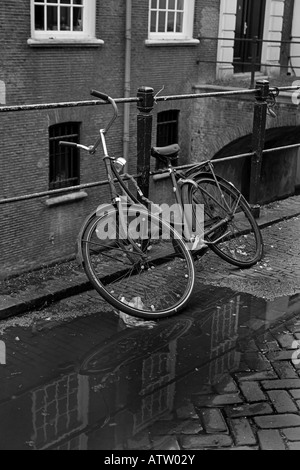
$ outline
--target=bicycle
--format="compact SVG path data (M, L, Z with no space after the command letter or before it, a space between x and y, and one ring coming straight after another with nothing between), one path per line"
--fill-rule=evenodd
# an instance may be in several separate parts
M140 330L134 329L126 329L113 336L106 343L95 346L86 354L80 360L78 367L78 373L81 375L98 375L103 374L103 378L101 382L104 384L109 377L111 381L118 381L120 371L128 368L131 364L140 360L144 360L158 351L165 349L168 344L173 341L186 334L193 324L192 318L180 318L171 324L163 322L156 326L155 335L151 334L151 330L144 329Z
M100 295L114 307L130 315L145 318L158 318L172 315L182 310L187 303L194 287L195 277L193 258L180 234L160 216L149 211L130 190L126 183L125 175L120 174L125 163L123 158L110 157L107 150L106 135L118 115L118 108L114 100L101 92L91 91L92 95L113 105L114 114L107 126L100 130L100 134L94 145L88 147L77 143L60 141L60 145L82 149L93 155L100 143L104 154L103 159L111 196L111 203L103 204L84 221L77 240L77 257L92 285Z
M194 208L199 204L203 204L204 212L205 242L212 251L227 262L241 268L249 268L258 262L263 256L263 241L260 229L253 215L249 204L240 192L234 185L218 175L214 171L214 167L211 161L206 161L191 168L187 171L185 176L193 179L198 185L185 185L183 189L183 196L184 204L192 204ZM193 217L188 223L193 225L192 232L197 232L197 218Z
M184 173L177 171L172 162L177 158L180 149L178 144L165 147L153 147L151 151L152 156L161 160L167 165L166 171L172 182L176 205L179 209L179 220L175 225L174 220L164 220L163 215L151 201L144 197L134 178L126 173L121 175L126 162L123 158L116 158L109 156L105 136L118 116L118 108L114 99L103 93L92 90L91 95L111 104L113 108L113 115L107 126L100 130L100 134L94 145L88 146L71 142L60 142L60 145L81 148L93 156L100 143L104 154L103 159L111 196L111 202L101 206L84 221L77 240L77 257L92 285L101 296L117 309L134 316L145 318L161 318L178 313L186 306L192 293L195 281L194 259L209 247L226 260L241 267L249 267L258 261L262 255L262 239L259 229L248 204L238 190L221 178L215 175L212 163L206 162L196 165ZM204 202L204 232L198 216L198 209ZM134 195L126 183L128 179L132 181L137 191L138 196ZM146 205L156 208L154 212L148 209Z

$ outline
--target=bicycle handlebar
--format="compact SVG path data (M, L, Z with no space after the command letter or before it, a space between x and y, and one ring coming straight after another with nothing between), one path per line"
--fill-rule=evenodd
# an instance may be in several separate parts
M80 144L72 142L64 141L59 141L59 146L65 147L69 147L78 149L82 149L86 151L87 151L92 154L96 152L95 151L94 146L87 147L87 146Z
M99 92L95 90L91 90L90 93L91 95L101 99L104 101L109 101L109 97L108 95L101 92Z
M110 128L115 120L118 116L118 108L116 103L115 100L106 94L98 91L96 90L91 90L90 93L91 95L101 99L106 102L111 104L112 105L114 110L114 114L111 120L104 130L103 131L104 134L107 133Z
M95 90L91 90L90 93L91 95L101 99L107 103L109 103L113 106L114 112L113 117L105 128L100 130L100 134L101 134L106 134L118 116L118 108L115 100L106 94ZM81 144L70 142L60 141L59 144L61 146L75 148L79 149L79 148L89 152L90 154L94 154L96 151L96 149L102 140L101 135L100 135L95 144L88 147ZM105 141L101 143L105 145Z
M76 143L64 141L59 141L59 146L70 147L77 148L77 145L79 144Z

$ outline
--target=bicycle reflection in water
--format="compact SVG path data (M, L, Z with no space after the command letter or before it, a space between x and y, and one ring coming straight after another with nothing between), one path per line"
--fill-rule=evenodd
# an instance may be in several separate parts
M163 427L174 426L174 419L180 428L187 425L187 420L180 420L180 410L188 402L187 384L190 383L192 388L197 381L197 392L209 383L220 380L229 369L237 367L240 359L240 353L234 350L238 335L238 316L240 305L240 296L235 296L233 299L219 307L214 308L212 313L201 320L192 317L182 318L175 322L164 322L158 325L152 330L126 330L108 343L93 350L82 360L79 373L90 378L91 395L106 405L107 415L102 424L102 432L99 431L105 441L106 432L110 433L110 428L116 428L114 439L115 449L142 447L148 442L147 429L160 423ZM160 445L168 446L164 436Z
M159 322L152 329L138 328L125 328L94 348L80 360L78 366L68 374L42 386L32 392L32 407L33 429L31 446L37 449L108 449L117 450L150 448L149 435L153 433L153 445L157 448L170 448L172 439L165 436L182 432L189 423L185 411L192 403L192 394L201 392L209 384L220 380L230 370L237 368L241 354L235 350L238 334L238 324L243 303L239 295L224 298L219 302L209 300L205 302L205 310L188 316L183 315L175 321L170 319Z

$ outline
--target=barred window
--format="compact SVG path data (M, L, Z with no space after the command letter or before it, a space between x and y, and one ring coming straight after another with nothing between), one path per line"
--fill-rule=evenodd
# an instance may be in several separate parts
M192 38L193 34L194 6L194 0L150 0L149 25L149 39L161 39L165 38L176 39L188 39Z
M35 1L35 30L48 31L54 30L55 31L83 31L83 0L61 0L59 3L59 0Z
M173 143L178 143L178 130L179 116L180 110L169 110L167 111L163 111L157 114L157 146L160 147L175 144ZM157 159L157 169L163 166ZM176 161L174 161L173 164L176 165Z
M80 123L74 122L63 123L50 126L49 131L50 162L49 183L50 190L80 185L80 155L78 149L75 148L59 146L59 140L80 143Z
M157 146L164 146L173 144L178 142L178 130L179 110L169 110L158 113L157 118Z
M96 0L32 0L32 6L31 12L32 20L32 38L37 39L80 39L95 38Z

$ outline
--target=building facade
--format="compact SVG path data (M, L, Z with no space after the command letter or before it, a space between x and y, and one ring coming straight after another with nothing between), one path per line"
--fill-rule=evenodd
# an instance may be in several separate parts
M280 41L287 12L294 7L293 35L297 36L298 1L293 7L291 0L266 0L262 2L243 0L70 0L49 1L41 0L11 0L0 5L0 106L13 106L33 104L90 101L89 89L96 89L117 98L136 96L139 87L148 86L165 95L192 93L199 86L223 77L247 74L252 59L248 49L240 47L243 42L237 40L242 31L246 35L255 33L260 37ZM106 106L87 106L44 110L0 113L0 200L104 180L105 176L100 153L94 156L59 148L58 140L68 140L88 145L93 144L99 130L110 118L110 109ZM4 277L74 255L74 244L80 227L86 215L108 199L107 186L70 192L60 197L50 196L0 206L0 217L3 222L0 239L1 266L0 276ZM232 109L230 127L226 126L226 138L216 139L213 129L224 120L218 119L219 105L192 100L158 102L154 109L152 144L162 145L178 141L181 147L181 163L213 157L224 146L242 136L240 116ZM109 154L116 156L126 155L131 173L136 170L136 105L120 105L120 116L108 136ZM264 43L257 53L256 59L269 66L259 67L261 74L280 72L280 45ZM162 187L160 193L153 187L151 196L164 198L166 188ZM255 14L262 18L256 31L253 21ZM252 116L252 106L248 105L246 119L247 124Z
M271 87L277 85L300 85L300 78L299 2L292 0L220 0L219 5L219 24L215 36L206 33L200 37L199 81L193 89L198 93L225 90L251 86L252 79L259 80L268 79ZM253 111L253 98L245 95L237 97L209 98L195 101L192 115L191 148L190 157L194 161L223 158L252 151ZM265 203L294 194L299 189L300 177L300 153L296 148L271 154L263 160L258 203ZM295 92L280 92L275 109L277 118L267 117L265 148L270 149L287 145L300 143L299 110L299 94ZM247 199L250 191L250 160L243 159L235 162L227 161L216 165L216 170L240 188ZM215 65L211 54L212 41L217 45L217 59Z
M197 39L202 7L201 2L176 0L168 3L153 1L96 0L46 1L25 0L21 1L1 2L0 11L0 104L8 106L90 100L90 88L97 89L115 97L135 96L140 86L152 86L156 93L164 87L164 93L169 94L190 92L192 86L197 80ZM89 145L95 141L99 128L107 123L111 113L108 107L82 107L0 114L0 148L1 170L0 199L98 181L105 179L103 164L99 154L93 157L83 154L59 150L58 140L73 140ZM1 206L1 218L4 222L0 242L2 276L29 269L50 261L58 260L74 253L74 243L81 224L86 215L107 199L107 187L76 192L59 198L45 198ZM111 155L119 156L126 152L130 171L136 169L136 106L120 106L120 117L107 138ZM172 139L183 141L183 149L188 150L188 133L190 107L186 103L162 105L156 113L153 140L156 144L156 119L162 129L169 120L173 121Z
M296 39L297 31L291 33L291 25L286 26L289 30L284 38L284 27L293 9L294 2L289 0L220 0L220 15L218 53L218 60L217 73L219 78L229 77L235 74L242 74L250 71L252 58L256 64L255 70L271 76L279 74L282 61L283 47L281 41L286 39L290 40L292 35ZM299 7L297 0L294 6L293 29L297 29L297 11ZM289 56L297 55L295 48L288 45ZM256 37L259 43L253 44L247 41Z

